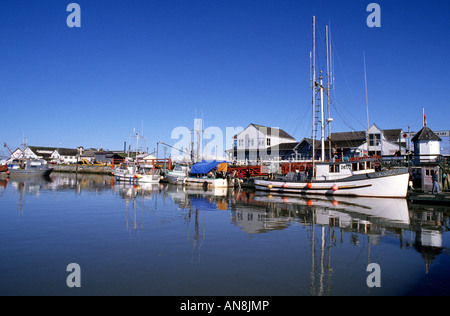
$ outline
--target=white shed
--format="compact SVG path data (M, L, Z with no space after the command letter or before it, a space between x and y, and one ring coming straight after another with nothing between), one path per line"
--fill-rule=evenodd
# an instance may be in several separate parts
M441 138L434 133L429 127L425 126L411 139L414 145L414 155L420 155L420 161L434 161L439 154L440 156L440 146Z

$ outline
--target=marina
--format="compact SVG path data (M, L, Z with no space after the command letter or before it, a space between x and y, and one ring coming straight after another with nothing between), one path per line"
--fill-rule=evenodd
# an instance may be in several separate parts
M0 155L0 296L153 296L159 308L169 306L177 311L268 311L280 314L275 297L286 297L295 309L299 296L450 296L450 138L448 101L433 79L447 72L449 43L445 41L450 23L444 12L450 3L440 0L433 7L422 1L412 0L406 13L390 1L357 5L327 0L322 3L290 1L171 1L112 2L106 7L94 2L71 3L66 6L26 0L23 4L5 3L1 41L8 47L1 60L1 107L8 110L2 124ZM173 304L159 302L162 296L182 297Z
M0 295L158 295L179 296L226 295L313 296L336 295L450 295L448 264L450 260L449 206L441 205L420 206L403 199L356 198L290 194L266 193L249 189L217 188L207 190L163 183L158 184L117 182L110 176L61 173L53 173L50 178L33 177L21 179L0 180L0 198L3 204L0 219L3 224L0 266L1 280ZM66 285L68 263L78 263L81 268L81 288L71 288ZM366 283L368 263L378 263L381 268L381 287L369 288Z

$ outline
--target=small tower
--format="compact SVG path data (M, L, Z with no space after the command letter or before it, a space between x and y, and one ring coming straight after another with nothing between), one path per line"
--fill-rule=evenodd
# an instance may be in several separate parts
M437 156L440 155L440 146L441 138L436 135L429 127L425 126L411 139L414 145L414 155L419 157L420 161L435 161Z
M436 135L429 127L425 126L411 139L414 145L414 158L413 162L415 166L412 169L412 178L415 188L419 188L424 191L431 191L432 187L432 175L435 171L439 171L439 162L437 158L440 154L440 146L441 138ZM439 182L441 182L441 175L439 175Z

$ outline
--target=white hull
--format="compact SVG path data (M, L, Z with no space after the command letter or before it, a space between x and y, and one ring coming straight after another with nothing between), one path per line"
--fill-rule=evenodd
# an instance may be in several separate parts
M212 188L226 188L228 187L228 183L227 179L217 178L200 178L186 177L184 181L184 184L188 186L203 187Z
M114 169L114 176L117 181L136 183L138 182L141 183L159 183L160 179L160 175L156 173L155 174L149 173L150 174L145 173L135 172L134 168L122 168L118 169Z
M324 181L312 181L309 183L305 181L264 180L259 179L255 179L255 188L258 190L263 190L276 192L293 193L347 196L380 197L395 197L402 198L406 197L408 185L409 174L407 169L394 170L380 171L354 177L348 177L348 178Z
M160 179L160 175L137 175L137 176L129 174L115 174L115 179L118 181L129 182L148 183L159 183Z
M314 208L316 218L314 223L328 225L329 223L329 217L339 217L339 224L345 226L349 226L357 219L361 220L365 218L362 215L368 216L368 220L372 222L383 222L383 227L403 225L409 225L410 223L407 200L403 198L384 198L382 199L374 197L346 197L342 196L338 197L322 197L315 195L293 195L279 194L273 194L255 195L254 199L256 202L271 203L279 203L295 205L302 205ZM346 221L344 213L351 216ZM340 215L335 212L343 212ZM343 224L347 221L347 225Z
M169 172L166 176L167 179L170 184L183 184L186 177L187 177L186 174L181 174L173 173Z

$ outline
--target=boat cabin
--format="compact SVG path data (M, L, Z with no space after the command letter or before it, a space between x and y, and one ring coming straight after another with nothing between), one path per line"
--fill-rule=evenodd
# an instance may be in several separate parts
M321 163L321 162L316 163L316 180L334 180L339 179L346 178L350 176L360 174L371 173L377 171L379 167L379 161L375 158L353 158L348 161L326 162Z

